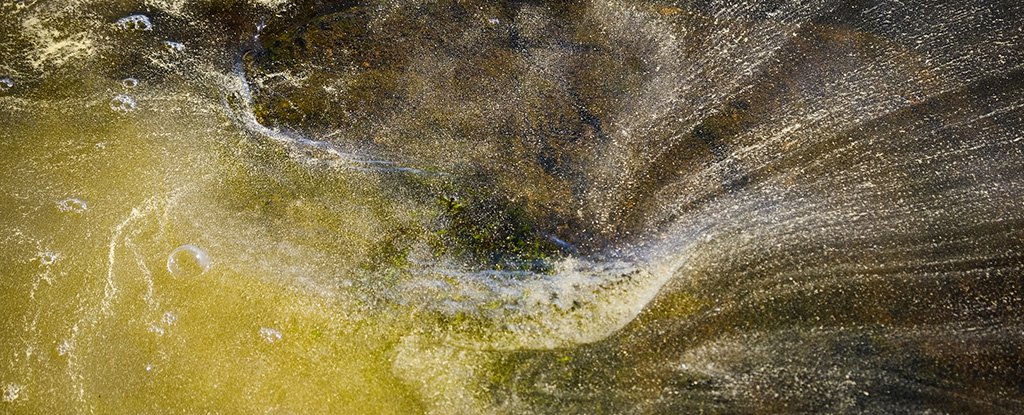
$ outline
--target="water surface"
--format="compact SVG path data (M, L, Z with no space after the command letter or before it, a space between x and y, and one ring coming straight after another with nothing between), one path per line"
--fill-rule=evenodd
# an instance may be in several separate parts
M1024 11L1018 2L656 1L347 1L29 0L0 3L0 413L684 413L846 412L1017 413L1024 409L1024 279Z

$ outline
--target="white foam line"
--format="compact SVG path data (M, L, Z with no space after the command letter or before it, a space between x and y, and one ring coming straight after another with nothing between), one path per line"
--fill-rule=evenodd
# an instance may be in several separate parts
M454 284L442 281L436 304L427 303L428 308L435 304L442 311L452 302L472 308L476 304L496 300L506 303L499 315L487 317L500 327L512 327L511 332L504 332L505 328L498 328L482 338L451 333L443 339L444 343L457 347L476 350L507 350L548 349L597 342L615 333L636 319L676 271L666 264L644 263L611 259L597 262L569 258L560 262L554 275L524 271L468 271L455 269L429 268L414 270L417 274L457 279ZM468 304L451 295L467 294ZM685 258L685 252L676 256Z
M152 272L146 264L145 259L130 237L125 239L125 244L132 253L136 264L142 272L146 282L146 291L143 296L143 298L152 311L156 309L158 305L158 303L155 298L155 286Z
M141 204L144 209L140 211L138 207L133 208L131 212L127 218L115 227L110 243L108 245L108 265L106 281L104 289L104 297L102 301L100 310L103 315L109 315L112 302L117 295L118 289L115 279L116 251L125 229L131 224L149 214L156 206L156 197L152 197Z
M113 303L118 293L118 287L115 280L115 271L117 247L126 229L133 223L149 215L159 207L161 195L156 195L145 200L138 206L134 207L126 218L114 228L108 247L108 267L103 292L104 296L95 312L87 312L72 328L70 338L66 341L67 345L68 362L67 373L72 382L79 382L77 388L77 399L80 403L85 401L85 390L80 382L83 378L75 351L81 330L80 324L85 324L88 330L94 329L99 322L101 316L111 316ZM172 200L181 189L175 189L167 199Z
M443 173L437 173L402 165L393 161L362 158L342 150L330 142L312 139L290 132L267 127L259 122L252 111L252 93L248 83L246 74L242 65L238 63L234 72L235 88L230 88L234 91L225 91L224 105L230 116L246 130L250 132L299 150L313 148L326 152L338 160L331 160L315 157L319 160L329 162L333 161L340 162L342 167L357 171L376 172L398 172L422 175L443 175ZM241 108L235 109L228 101L227 96L233 95L240 99Z

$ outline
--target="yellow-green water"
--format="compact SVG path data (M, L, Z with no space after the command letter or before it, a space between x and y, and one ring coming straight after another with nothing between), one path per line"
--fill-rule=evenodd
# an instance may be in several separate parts
M22 111L5 114L3 155L4 221L3 338L5 405L20 412L68 413L83 410L101 412L255 412L273 409L283 412L406 413L422 409L413 392L392 373L393 345L410 330L410 317L373 310L356 301L293 283L307 272L319 246L336 244L311 238L322 226L334 230L334 237L353 242L335 257L321 260L332 267L363 256L359 243L376 231L365 210L351 199L352 209L334 209L326 216L316 201L276 194L274 189L246 188L231 179L245 174L241 166L225 160L233 155L223 144L232 142L226 119L187 100L139 98L141 109L127 115L112 114L103 95L85 99L36 103ZM173 249L189 242L208 251L213 266L202 275L171 275L165 262ZM74 197L87 203L83 211L61 211L59 201ZM285 205L273 217L261 214L268 200ZM145 98L145 82L132 91ZM270 329L281 337L260 335Z

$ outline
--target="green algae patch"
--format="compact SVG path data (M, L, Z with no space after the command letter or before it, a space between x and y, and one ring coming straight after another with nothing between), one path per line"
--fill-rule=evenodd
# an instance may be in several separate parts
M555 243L545 238L523 206L494 198L476 198L468 200L451 196L438 197L438 203L442 208L441 227L433 233L441 242L439 247L442 253L458 256L465 255L499 269L516 269L520 268L545 270L549 261L563 253Z

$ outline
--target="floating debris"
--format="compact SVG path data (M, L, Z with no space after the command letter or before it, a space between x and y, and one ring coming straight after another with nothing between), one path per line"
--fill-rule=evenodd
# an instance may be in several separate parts
M181 52L185 50L185 45L181 43L173 41L163 41L164 48L171 53L177 53Z
M117 20L115 24L120 28L124 30L137 31L149 31L153 30L153 24L147 16L139 14L137 15L130 15Z
M19 399L24 389L24 385L9 383L4 386L2 400L3 398L3 402L13 402Z
M46 251L48 252L42 252L38 255L38 259L41 265L46 266L54 264L57 261L58 257L57 253Z

